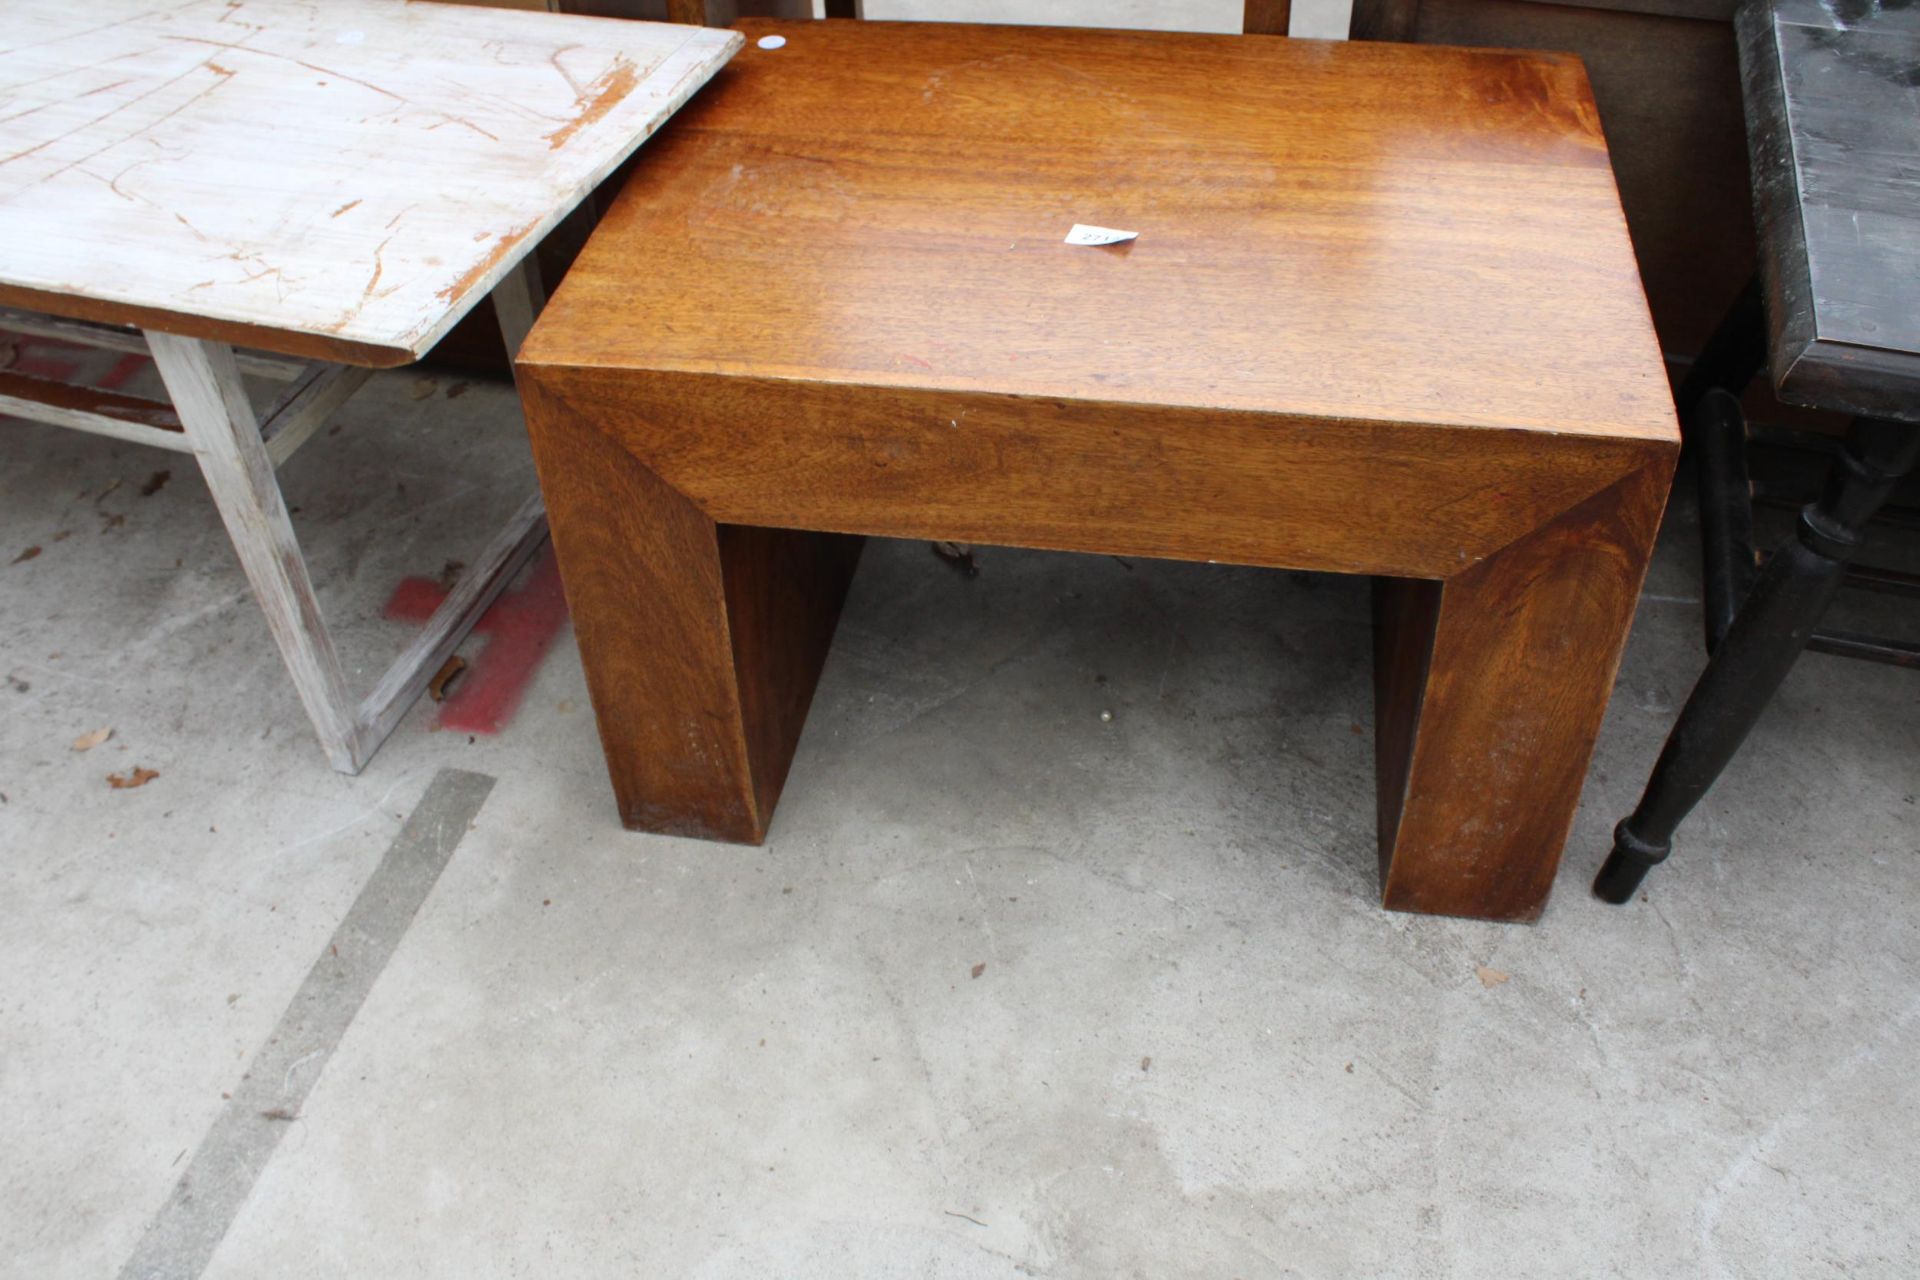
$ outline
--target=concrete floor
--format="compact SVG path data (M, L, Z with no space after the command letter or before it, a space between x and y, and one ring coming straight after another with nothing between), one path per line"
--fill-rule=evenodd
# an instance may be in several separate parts
M6 423L0 456L0 1274L41 1279L112 1276L124 1266L436 771L452 765L499 781L292 1119L281 1140L204 1272L210 1276L1190 1277L1913 1276L1920 1256L1911 1207L1920 1190L1918 681L1912 674L1810 656L1640 903L1609 910L1584 890L1700 663L1692 530L1678 508L1650 582L1553 905L1536 928L1384 914L1375 904L1367 600L1359 580L986 549L968 581L910 542L870 544L769 842L758 850L628 834L617 829L575 653L564 635L507 732L488 738L434 731L423 703L358 779L326 769L190 461L53 428ZM407 633L378 612L396 582L472 552L530 479L510 390L382 374L283 475L323 592L366 679ZM141 764L160 774L140 789L111 790L104 776ZM68 744L103 725L113 739L83 754Z

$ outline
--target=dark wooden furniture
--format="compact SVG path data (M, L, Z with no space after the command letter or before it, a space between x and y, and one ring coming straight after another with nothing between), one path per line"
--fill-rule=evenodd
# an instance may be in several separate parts
M622 820L639 829L757 843L767 832L863 534L1376 574L1378 823L1386 905L1511 921L1536 917L1547 898L1660 517L1678 442L1668 389L1580 64L1563 56L1229 37L825 21L746 24L743 54L660 135L549 306L517 364L538 466ZM1139 231L1137 241L1104 249L1062 243L1076 221Z
M1243 32L1249 34L1287 35L1292 0L1244 0ZM735 16L715 12L724 6L704 0L665 0L668 21L691 23L711 23ZM861 0L825 0L825 17L840 19L855 19L863 17ZM737 4L724 7L738 10Z
M1920 418L1920 142L1920 9L1883 7L1871 0L1822 4L1816 0L1780 0L1743 9L1736 25L1740 34L1773 381L1782 399L1824 408L1907 419Z
M1616 828L1615 848L1595 883L1596 894L1615 903L1628 901L1649 869L1668 856L1676 828L1722 772L1808 641L1830 651L1920 665L1920 647L1866 637L1820 633L1815 627L1845 579L1865 526L1920 455L1920 10L1781 0L1744 8L1738 16L1757 221L1762 240L1760 287L1738 304L1681 396L1701 481L1711 659L1672 732L1638 808ZM1754 571L1744 452L1747 432L1737 395L1765 362L1777 394L1787 402L1860 414L1832 467L1824 496L1802 510L1796 538Z

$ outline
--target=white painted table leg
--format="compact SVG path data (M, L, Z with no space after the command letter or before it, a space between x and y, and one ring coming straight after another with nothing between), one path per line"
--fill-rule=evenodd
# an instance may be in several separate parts
M526 500L364 700L352 700L274 474L274 453L247 398L233 350L223 344L148 331L147 342L282 655L330 762L341 772L356 773L392 730L498 594L547 538L544 507L537 492ZM531 255L500 280L492 295L509 358L517 352L546 298ZM336 404L330 400L299 433L308 434ZM345 393L365 378L352 371Z
M539 313L545 305L546 295L534 254L530 252L495 285L491 295L509 361L513 360Z
M504 588L544 542L547 535L544 507L537 493L526 500L462 576L438 608L360 706L357 721L368 756L385 740Z
M388 736L498 595L547 539L543 501L537 491L526 499L450 591L447 597L363 702L356 717L368 755ZM518 350L544 302L544 292L531 253L496 285L491 295L509 360Z
M232 349L224 344L149 331L146 336L157 367L193 447L232 542L330 762L340 772L356 773L364 761L360 732L337 653L325 624Z

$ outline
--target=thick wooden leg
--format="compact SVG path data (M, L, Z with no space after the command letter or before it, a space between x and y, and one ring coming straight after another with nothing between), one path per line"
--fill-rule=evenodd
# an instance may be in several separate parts
M630 829L750 843L761 842L786 775L860 548L858 537L718 525L606 435L533 384L523 382L523 397L562 575L622 821Z
M1631 475L1444 583L1382 578L1376 582L1376 704L1380 851L1384 905L1394 909L1502 920L1537 919L1548 897L1631 620L1667 490L1671 467L1663 462Z
M1802 510L1796 539L1771 558L1721 640L1672 731L1636 810L1615 828L1615 846L1593 885L1596 896L1617 905L1630 899L1649 870L1669 855L1675 830L1725 768L1792 667L1843 580L1866 524L1920 457L1920 426L1863 418L1854 424L1845 453L1835 462L1824 497Z
M146 336L157 367L192 445L231 539L329 761L340 771L355 772L361 762L360 731L338 657L320 612L313 588L233 353L227 345L150 331Z

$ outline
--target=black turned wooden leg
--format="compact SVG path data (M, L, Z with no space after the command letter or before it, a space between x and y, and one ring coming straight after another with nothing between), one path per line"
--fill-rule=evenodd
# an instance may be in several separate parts
M1746 424L1738 400L1723 389L1712 389L1701 398L1688 420L1686 434L1693 450L1701 530L1704 619L1708 653L1715 651L1751 590L1757 575L1753 541L1751 484L1747 462Z
M1766 329L1758 275L1749 279L1692 364L1676 395L1676 405L1684 426L1691 421L1694 409L1707 393L1720 388L1738 397L1767 362ZM1690 450L1693 444L1690 438L1686 443Z
M1802 509L1796 539L1770 559L1710 660L1667 741L1636 811L1616 827L1614 849L1594 882L1595 895L1615 905L1629 900L1649 870L1668 856L1674 831L1722 772L1785 677L1841 583L1866 523L1920 454L1920 426L1863 417L1854 423L1844 452L1836 459L1821 500Z

